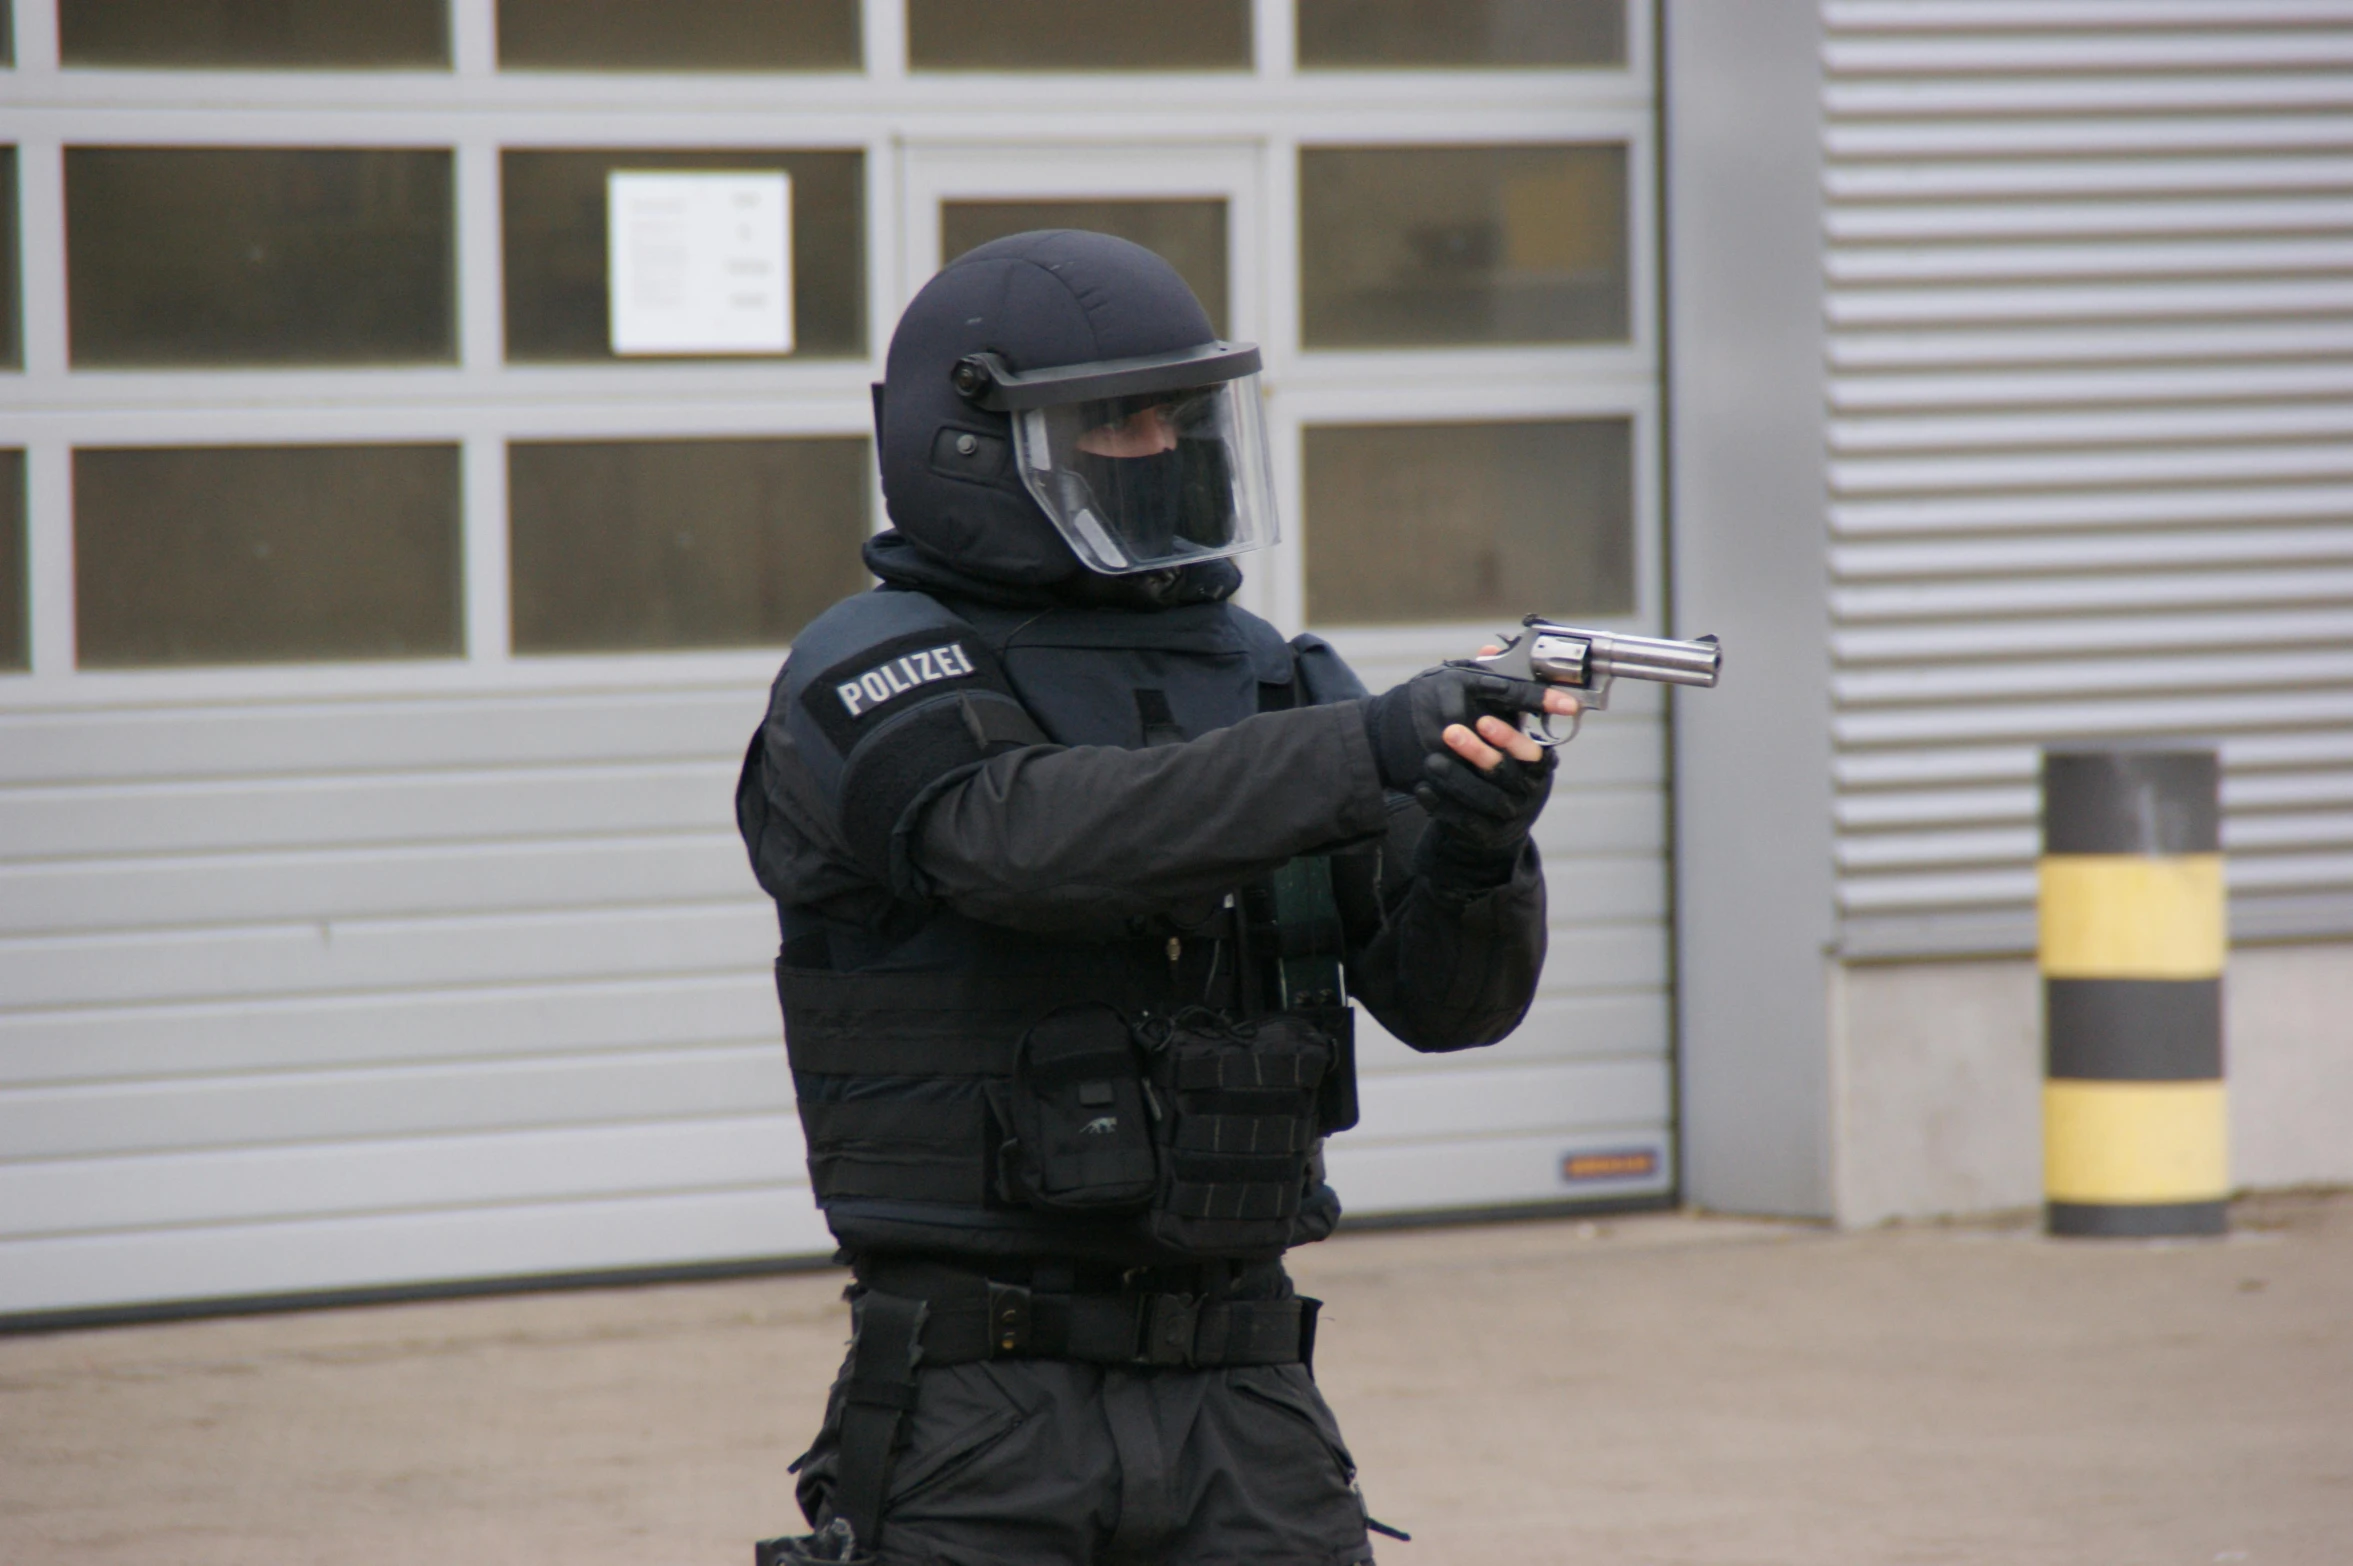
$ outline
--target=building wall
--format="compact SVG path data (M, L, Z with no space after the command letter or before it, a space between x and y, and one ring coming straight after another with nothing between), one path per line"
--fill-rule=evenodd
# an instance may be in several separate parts
M1829 1215L1846 1225L1867 1225L1891 1219L1980 1214L2031 1207L2042 1202L2041 1110L2042 1028L2039 980L2031 962L2005 960L1830 966L1826 996L1835 1098L1835 1203Z
M1838 1125L1835 1218L1844 1225L1864 1226L1891 1220L1976 1215L2034 1207L2042 1201L2041 1086L2041 982L2031 961L2009 960L1834 965L1828 986ZM2225 1041L2234 1185L2244 1190L2353 1182L2353 1062L2348 1062L2346 1017L2353 1016L2353 944L2327 942L2240 946L2232 955L2225 981Z
M2220 750L2233 932L2231 1015L2237 1177L2254 1184L2342 1178L2353 1033L2328 1023L2353 927L2353 407L2353 208L2343 148L2353 122L2353 6L2250 7L2220 0L2025 5L1833 0L1806 9L1678 0L1666 9L1672 532L1679 620L1729 629L1724 699L1676 703L1677 970L1689 1194L1709 1206L1865 1221L2021 1207L2039 1198L2039 1024L2032 968L2037 758L2044 747L2165 742Z
M2342 430L2353 425L2343 350L2353 339L2353 215L2344 204L2353 6L2272 15L2226 4L1970 8L1832 2L1824 7L1831 608L1841 958L1829 988L1837 1122L1836 1216L1849 1223L2025 1206L2039 1200L2039 989L2030 961L2039 750L2158 741L2219 749L2234 933L2303 943L2239 947L2227 983L2235 1178L2253 1186L2345 1178L2353 1135L2353 1034L2325 1009L2352 981L2353 877L2353 495Z
M1675 844L1679 1081L1689 1199L1739 1211L1820 1214L1829 1208L1832 1135L1820 972L1833 937L1823 513L1818 20L1807 7L1715 0L1669 6L1664 36L1669 337L1671 542L1678 635L1721 634L1726 652L1720 688L1674 696Z
M2226 1069L2230 1093L2233 1180L2242 1187L2259 1188L2315 1184L2353 1184L2353 1010L2353 943L2314 943L2242 947L2234 952L2225 982Z
M1829 376L1827 443L1840 950L1853 958L2008 954L2031 944L2040 749L2159 742L2219 750L2234 931L2260 939L2353 935L2353 445L2353 281L2353 177L2340 152L2353 127L2353 5L2274 11L2231 4L1913 5L1834 0L1824 7L1825 298Z

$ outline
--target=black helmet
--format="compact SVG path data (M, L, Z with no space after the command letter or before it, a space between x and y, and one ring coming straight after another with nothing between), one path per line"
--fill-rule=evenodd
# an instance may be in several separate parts
M897 528L923 550L977 576L1038 585L1067 579L1079 565L1106 575L1164 571L1253 549L1276 536L1255 346L1219 342L1197 300L1171 266L1142 246L1091 231L1057 230L1012 235L957 257L919 292L898 323L876 402L885 503Z

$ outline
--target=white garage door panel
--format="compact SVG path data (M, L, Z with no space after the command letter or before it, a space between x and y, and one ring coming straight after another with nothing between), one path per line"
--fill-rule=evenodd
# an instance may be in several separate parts
M684 688L488 697L107 709L96 712L0 714L0 784L262 776L319 772L426 771L475 765L609 764L634 760L737 760L766 706L765 672L754 680L713 689Z
M442 992L405 991L272 1002L242 999L188 1006L100 1007L0 1016L0 1083L15 1084L208 1074L284 1068L555 1054L758 1039L783 1052L774 986L766 973L731 972L687 977Z
M1348 1214L1360 1217L1564 1201L1610 1201L1663 1195L1672 1189L1672 1139L1655 1123L1615 1130L1591 1129L1568 1135L1448 1141L1444 1143L1353 1147L1341 1139L1327 1155L1330 1176ZM1575 1153L1650 1153L1652 1172L1622 1178L1567 1180L1561 1175L1564 1158Z
M1434 1074L1466 1069L1466 1061L1494 1059L1520 1063L1640 1054L1666 1055L1668 1015L1662 999L1653 989L1629 988L1615 992L1556 998L1537 998L1519 1029L1501 1042L1473 1054L1427 1054L1414 1051L1390 1035L1361 1005L1357 1009L1357 1052L1361 1072L1368 1076L1398 1073Z
M686 1264L790 1255L825 1255L833 1246L816 1211L798 1191L759 1189L600 1201L545 1202L508 1207L157 1230L129 1234L25 1241L9 1244L0 1274L0 1315L164 1299L232 1298L429 1282Z
M543 1131L333 1142L291 1147L248 1147L101 1160L69 1159L0 1165L0 1238L378 1213L396 1192L402 1209L494 1207L524 1202L746 1188L803 1188L783 1200L808 1201L798 1116L783 1113Z
M1665 985L1667 975L1666 930L1657 923L1624 923L1620 924L1564 927L1555 925L1549 933L1546 962L1538 995L1570 995L1594 989L1612 990Z
M1504 1047L1532 1050L1543 1046L1561 1054L1667 1053L1670 1034L1666 997L1655 988L1630 988L1581 996L1548 997L1540 994L1530 1007L1525 1021Z
M1563 854L1543 854L1549 915L1554 930L1580 925L1623 920L1656 924L1666 919L1667 885L1663 860L1652 855Z
M1551 1132L1596 1125L1657 1123L1670 1113L1670 1083L1665 1059L1652 1056L1526 1065L1507 1060L1477 1063L1467 1056L1453 1072L1431 1077L1395 1076L1368 1077L1360 1085L1361 1121L1345 1142L1353 1148L1379 1142Z
M516 768L485 771L0 790L0 855L19 860L399 843L703 829L732 821L737 763L696 760L592 767Z
M1628 785L1600 785L1577 787L1558 783L1532 836L1547 858L1589 853L1607 855L1660 852L1664 845L1664 813L1656 786Z
M47 1088L20 1088L0 1092L0 1145L11 1159L312 1141L329 1138L648 1119L790 1108L790 1078L780 1049L762 1042L617 1055L440 1064L391 1069L338 1070Z
M407 920L330 922L212 931L65 937L21 937L0 941L0 993L21 1008L64 1005L100 996L110 1000L184 1000L228 996L599 977L767 966L775 958L776 928L772 905L747 901L728 904Z
M742 896L753 885L742 843L733 831L650 836L380 849L49 863L0 869L0 934L410 915L533 908L560 909L633 901L653 891L668 899L708 901Z
M756 371L790 395L747 400L740 365L545 366L511 374L477 311L457 348L474 392L425 410L397 372L355 365L319 379L197 367L108 385L67 373L61 349L27 368L28 511L32 669L0 687L0 1310L1 1314L830 1253L806 1184L771 976L777 925L733 838L733 783L778 665L777 649L515 656L506 455L511 441L841 437L869 429L872 362ZM1009 142L980 147L933 113L934 84L877 60L882 98L840 107L827 143L865 150L864 327L880 335L934 265L942 199L1222 200L1232 328L1266 347L1276 476L1297 525L1303 424L1624 419L1631 430L1636 612L1624 629L1660 630L1654 63L1639 24L1623 66L1537 73L1437 72L1374 138L1396 146L1622 145L1627 159L1627 340L1616 344L1489 343L1375 353L1432 372L1367 381L1358 354L1304 349L1298 327L1298 147L1363 141L1364 118L1273 54L1258 65L1250 114L1219 128L1189 110L1182 81L1128 73L1078 75ZM73 452L97 446L411 440L464 443L460 657L107 671L75 666ZM1415 1056L1366 1026L1366 1081L1395 1145L1366 1149L1351 1206L1451 1206L1622 1194L1627 1187L1562 1185L1561 1150L1626 1141L1613 1117L1638 1098L1663 1150L1667 1043L1662 702L1633 685L1566 753L1555 805L1537 830L1552 888L1552 967L1525 1027L1477 1060ZM253 131L195 73L154 72L104 99L63 105L32 165L54 168L60 143L223 144ZM323 76L268 138L299 146L446 139L445 107L400 90L354 119ZM743 127L711 112L707 78L652 79L599 119L598 146L730 145ZM1488 628L1456 624L1332 633L1377 689L1477 645ZM492 70L470 121L484 148L564 145L584 125ZM495 299L500 288L495 167L457 212L461 294ZM1294 537L1251 561L1246 603L1297 631L1307 581ZM63 319L62 270L26 275L28 319ZM27 213L29 254L64 253L56 203ZM1396 1123L1419 1097L1444 1110L1421 1141Z

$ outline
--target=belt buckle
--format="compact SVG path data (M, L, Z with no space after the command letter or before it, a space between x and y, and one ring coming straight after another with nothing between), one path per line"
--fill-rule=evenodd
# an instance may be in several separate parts
M1141 1319L1142 1340L1137 1358L1143 1363L1162 1366L1192 1365L1194 1358L1195 1338L1199 1316L1199 1302L1194 1296L1175 1294L1151 1294L1144 1297Z
M988 1340L991 1357L1019 1353L1029 1346L1032 1320L1031 1290L1024 1286L992 1281L988 1285Z

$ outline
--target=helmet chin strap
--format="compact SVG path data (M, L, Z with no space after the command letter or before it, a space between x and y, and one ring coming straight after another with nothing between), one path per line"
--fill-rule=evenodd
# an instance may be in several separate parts
M1174 601L1182 572L1175 568L1113 576L1095 572L1082 565L1075 573L1054 584L1051 590L1057 597L1078 606L1155 608L1164 607Z
M1180 567L1114 576L1097 573L1083 567L1052 585L1049 590L1057 598L1076 607L1112 607L1150 610L1218 600L1230 596L1239 581L1239 570L1229 561L1220 559Z

